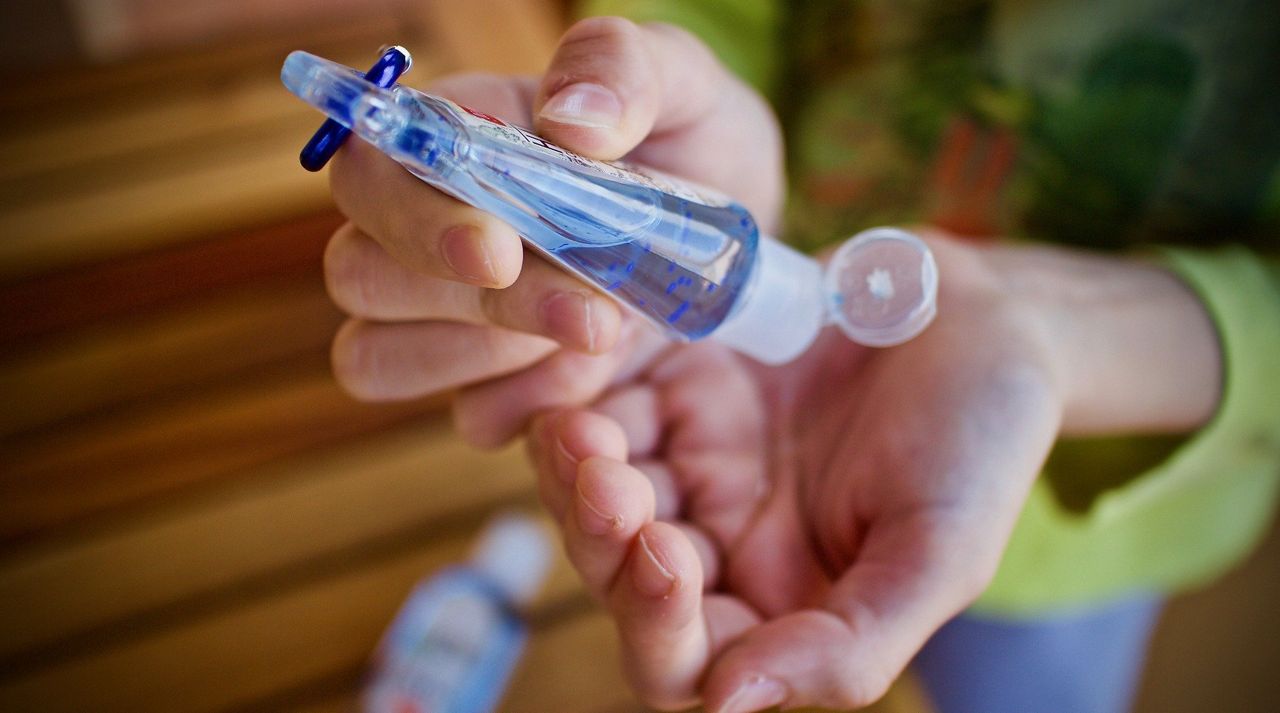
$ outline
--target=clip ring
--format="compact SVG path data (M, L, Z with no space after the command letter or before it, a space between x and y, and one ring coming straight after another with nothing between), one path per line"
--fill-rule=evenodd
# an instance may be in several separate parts
M299 157L301 165L308 171L317 172L326 165L351 132L340 123L332 119L327 119L311 138L302 150ZM389 88L395 84L399 77L409 70L412 65L412 57L405 48L397 45L383 48L380 58L365 74L363 78L381 88Z

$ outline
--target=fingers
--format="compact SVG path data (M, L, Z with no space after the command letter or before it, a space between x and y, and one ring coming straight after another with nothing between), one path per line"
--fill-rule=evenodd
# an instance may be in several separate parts
M331 192L341 212L377 241L397 260L415 272L486 287L503 287L511 284L519 273L524 251L515 230L494 216L472 208L431 188L407 172L404 168L363 141L353 138L334 157L330 174Z
M626 154L652 132L670 131L694 122L711 111L731 78L704 44L686 32L666 25L638 25L620 18L598 17L579 21L565 33L540 86L534 105L536 127L543 136L572 150L595 158L614 159Z
M616 424L609 419L586 410L566 410L541 415L530 424L527 436L527 447L539 480L539 489L544 504L557 520L562 521L565 517L581 463L590 458L608 458L618 461L625 461L627 454L627 444L624 436Z
M675 526L665 523L649 523L643 527L630 544L622 572L609 596L608 605L615 619L621 639L624 664L632 684L651 705L664 708L685 708L697 702L697 684L712 652L702 608L702 572L697 554L692 545Z
M674 452L755 448L763 463L766 421L763 402L756 384L741 361L726 348L713 342L702 342L682 349L654 366L650 379L658 386L661 418L668 433L667 451Z
M403 400L416 398L509 373L526 367L554 352L557 345L543 338L495 328L445 322L429 322L398 324L381 324L350 320L340 329L334 340L331 359L335 375L341 385L356 398L370 401Z
M542 260L530 260L514 284L503 290L486 289L424 275L404 265L350 222L337 231L327 247L325 257L326 285L333 300L348 313L364 319L385 321L444 320L501 326L527 333L548 336L568 348L589 352L607 351L616 341L623 317L616 303Z
M656 519L673 519L678 508L670 502L663 504L662 499L674 500L673 485L663 466L654 461L612 466L608 464L627 459L627 443L623 432L612 419L584 410L566 410L539 416L531 423L527 436L528 451L538 473L538 490L545 506L572 533L578 528L597 538L608 534L595 525L606 519L612 526L611 532L622 542L629 541L641 524ZM713 586L718 577L721 556L718 545L700 528L688 523L676 523L698 554L707 586ZM627 513L641 503L644 516L638 520ZM604 591L601 583L596 593Z
M733 597L703 594L708 575L715 578L720 559L713 541L693 525L654 522L655 502L652 484L647 476L624 462L626 446L621 428L610 419L589 411L575 410L542 415L530 425L530 453L539 473L539 493L562 525L566 551L589 592L607 605L618 626L627 676L643 701L660 709L682 709L698 701L700 681L711 659L760 621L752 609Z
M515 232L503 222L447 196L410 175L404 168L366 143L353 137L336 153L330 168L331 191L338 206L362 231L379 242L386 251L414 272L479 286L503 287L514 281L521 268L524 253ZM429 91L526 125L530 122L529 108L536 87L532 79L470 74L453 76L436 82Z
M844 621L831 613L817 610L803 610L776 618L749 631L715 661L707 675L703 691L705 709L714 713L747 713L782 705L788 708L810 706L847 710L864 707L882 696L894 678L875 651L860 643L860 637Z
M581 576L588 591L600 600L611 590L632 541L646 524L653 522L654 506L652 490L642 474L620 461L599 457L590 457L579 465L574 482L569 487L572 503L567 509L564 522L565 547L570 560Z
M584 155L608 160L627 155L630 159L728 193L751 210L759 223L768 229L776 221L782 197L782 146L776 120L764 99L725 69L703 43L686 31L670 25L654 24L637 25L620 18L597 17L580 21L567 31L539 89L534 106L536 130L552 141Z
M882 696L931 634L978 595L991 575L998 557L983 557L981 564L961 550L973 546L973 538L927 513L882 523L871 529L855 564L830 588L821 606L782 615L748 633L716 660L707 676L704 692L708 710L724 713L740 713L774 705L827 707L840 709L865 707Z
M554 481L549 488L540 487L545 500L548 493L564 512L562 525L566 552L589 592L608 606L618 625L623 646L625 665L636 688L649 703L660 707L683 708L696 701L696 684L710 656L708 630L702 611L702 567L695 544L677 527L653 522L653 491L644 475L619 460L592 455L578 464L571 482L564 482L563 472L540 473L540 479ZM562 421L577 421L577 430L580 438L601 425L602 417L579 412L558 417ZM560 449L575 458L582 443L565 446L552 434Z
M724 548L733 545L768 493L763 461L759 453L746 453L731 451L699 451L672 455L670 462L679 491L683 515L709 532Z
M616 390L606 395L593 405L593 410L606 416L618 423L626 434L630 452L636 455L651 455L660 447L663 424L659 407L658 394L652 386L646 383L636 383Z
M633 320L626 322L617 344L612 350L597 356L562 350L539 362L533 367L508 376L472 386L461 391L453 403L454 424L460 434L471 443L481 446L496 446L518 435L532 416L539 412L588 403L618 379L625 378L671 344L646 326Z

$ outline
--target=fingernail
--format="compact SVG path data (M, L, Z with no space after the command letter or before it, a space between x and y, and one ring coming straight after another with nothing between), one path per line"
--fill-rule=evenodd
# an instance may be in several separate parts
M653 597L667 597L678 587L678 580L668 567L659 558L642 532L638 537L641 555L636 565L632 569L634 586L643 594Z
M620 514L610 514L607 509L596 504L582 488L583 479L578 478L576 490L580 501L583 506L578 512L579 525L584 532L591 535L603 535L611 531L621 530L624 523Z
M588 351L593 351L596 343L596 328L592 321L592 312L590 302L587 296L577 292L561 292L553 295L542 304L542 319L549 335L567 346L584 348Z
M787 697L787 688L779 682L763 676L756 675L749 678L732 694L718 710L718 713L747 713L757 711L781 704Z
M497 284L497 274L490 250L478 227L470 225L457 225L448 229L442 236L441 247L443 258L448 267L461 277L473 282L490 285Z
M591 83L575 83L560 89L544 105L538 116L544 119L560 123L593 128L616 128L620 125L622 114L622 105L617 95L612 91L600 85Z

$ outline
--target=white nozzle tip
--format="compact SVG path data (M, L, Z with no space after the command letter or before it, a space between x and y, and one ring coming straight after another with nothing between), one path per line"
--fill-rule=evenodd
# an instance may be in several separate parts
M860 233L848 240L836 251L826 269L824 283L830 316L850 339L867 346L884 347L900 344L913 338L928 326L936 314L938 275L936 263L928 246L917 236L897 228L874 228Z

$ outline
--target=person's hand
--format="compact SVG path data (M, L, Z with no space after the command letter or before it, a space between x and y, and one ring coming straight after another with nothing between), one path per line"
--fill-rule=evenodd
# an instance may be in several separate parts
M355 140L334 161L334 197L353 222L335 234L325 263L334 300L356 316L334 340L335 370L351 392L368 399L410 398L457 387L453 410L461 434L477 445L498 445L526 429L541 497L563 526L567 552L589 588L616 618L628 675L645 703L670 710L701 702L711 711L738 713L778 704L856 707L877 699L933 631L977 596L990 579L1024 498L1061 425L1082 432L1134 427L1156 430L1187 428L1206 419L1216 399L1216 345L1211 327L1188 290L1159 270L1052 255L1006 256L930 238L941 272L936 323L911 343L880 351L855 346L829 330L801 360L776 370L756 366L713 343L673 346L603 297L522 251L512 229L431 190ZM478 109L520 122L530 105L539 132L571 149L603 159L624 155L737 195L767 227L775 220L782 185L777 130L761 99L728 75L694 39L678 30L595 19L571 28L543 82L474 76L450 79L434 88ZM606 87L561 102L559 90L586 83ZM1138 380L1118 366L1138 361L1144 371Z
M711 711L752 711L778 704L858 707L878 699L930 634L979 594L992 576L1026 493L1058 430L1062 410L1052 362L1029 315L1009 304L982 262L964 248L933 239L941 275L940 312L934 325L908 344L885 350L863 349L830 330L800 361L776 370L754 367L712 342L680 348L586 409L563 409L535 419L529 441L544 503L563 524L567 552L588 585L616 618L630 677L645 703L669 710L701 702ZM515 389L501 395L514 404L522 398Z
M476 444L503 444L541 413L529 432L542 498L563 523L568 552L589 588L616 616L629 676L642 700L663 709L703 702L711 709L746 710L777 704L860 705L879 697L929 633L975 596L990 575L1024 492L1056 430L1057 403L1035 343L1019 334L1018 313L998 305L982 270L958 250L941 250L942 308L936 324L909 346L878 352L828 333L803 361L776 371L756 368L715 344L676 348L599 294L526 252L508 225L439 194L363 143L354 140L333 159L333 196L351 222L335 234L325 259L330 294L354 316L334 342L334 369L347 388L363 398L409 398L454 388L453 411L462 434ZM781 149L775 122L761 99L720 67L703 45L679 29L597 19L570 28L543 80L453 76L429 88L480 110L528 125L572 150L606 159L620 155L709 185L744 201L764 226L774 222L781 199ZM568 87L597 84L569 101L547 100ZM572 410L594 400L594 412Z
M455 388L454 418L465 437L480 445L496 445L516 436L532 412L557 405L583 403L605 389L622 369L636 369L666 344L653 330L601 293L524 250L512 227L428 187L367 144L353 137L332 161L331 184L335 201L350 221L336 232L325 255L326 281L333 300L353 317L334 339L333 364L340 382L353 394L368 400L412 398ZM766 229L776 220L782 195L781 144L776 123L765 101L721 66L705 46L683 30L663 25L638 26L613 17L580 21L566 33L547 72L541 79L471 74L444 78L427 89L471 107L538 130L542 136L590 157L612 160L621 156L721 190L743 203ZM510 384L520 384L523 397L518 411L494 396Z
M936 629L967 606L990 582L1031 485L1058 434L1182 432L1206 422L1218 402L1220 366L1214 329L1192 292L1166 272L1140 263L1026 248L972 248L925 232L939 265L939 311L934 323L911 342L882 351L854 345L832 328L798 361L778 368L760 367L711 342L673 349L632 377L622 379L588 409L565 408L536 417L528 434L542 500L562 524L569 558L618 622L627 671L643 701L674 710L699 702L715 713L742 713L775 705L850 708L876 701ZM493 398L521 414L522 390L504 387Z

